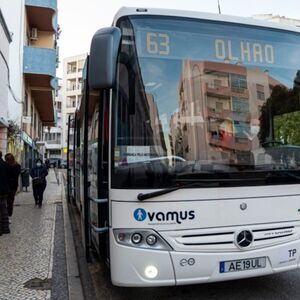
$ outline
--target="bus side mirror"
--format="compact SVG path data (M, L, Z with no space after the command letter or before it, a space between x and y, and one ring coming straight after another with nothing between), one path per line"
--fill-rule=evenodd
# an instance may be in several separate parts
M89 79L89 85L91 89L109 89L113 87L115 82L116 74L116 69L118 52L121 39L121 32L119 28L115 27L107 27L99 30L94 34L91 45L90 52L88 73Z

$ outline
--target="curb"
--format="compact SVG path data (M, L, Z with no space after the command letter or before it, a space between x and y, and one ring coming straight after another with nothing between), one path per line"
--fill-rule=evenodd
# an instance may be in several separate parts
M63 208L64 224L66 256L67 270L68 292L70 300L84 300L83 291L82 285L79 272L77 258L74 244L72 228L71 227L70 218L68 209L68 205L66 199L63 181L63 179L61 183L62 191L62 200Z

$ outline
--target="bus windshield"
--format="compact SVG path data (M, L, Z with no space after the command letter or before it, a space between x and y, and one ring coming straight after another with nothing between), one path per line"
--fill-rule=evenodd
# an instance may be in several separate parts
M154 188L171 187L183 180L209 180L207 186L234 186L299 183L300 173L300 94L295 79L300 68L300 34L296 32L238 24L182 18L158 16L132 16L121 18L117 24L122 30L122 42L118 59L117 82L113 95L112 188Z

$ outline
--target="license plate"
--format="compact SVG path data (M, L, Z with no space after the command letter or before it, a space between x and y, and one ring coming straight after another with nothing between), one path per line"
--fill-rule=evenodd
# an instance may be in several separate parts
M258 258L253 258L237 260L227 261L221 261L220 264L220 273L234 272L239 271L257 269L265 268L266 266L266 257L256 257Z

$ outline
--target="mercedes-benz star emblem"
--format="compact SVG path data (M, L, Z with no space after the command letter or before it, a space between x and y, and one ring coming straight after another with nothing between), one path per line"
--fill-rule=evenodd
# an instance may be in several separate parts
M251 231L247 230L244 230L240 232L236 235L236 243L238 247L243 248L247 247L251 245L253 241L253 235Z
M241 203L240 206L241 211L242 210L246 210L247 208L247 204L245 203Z

